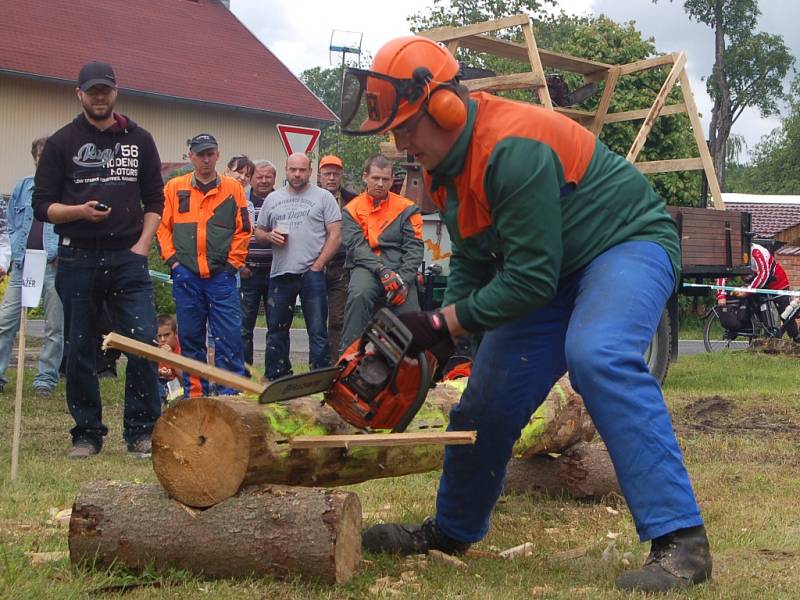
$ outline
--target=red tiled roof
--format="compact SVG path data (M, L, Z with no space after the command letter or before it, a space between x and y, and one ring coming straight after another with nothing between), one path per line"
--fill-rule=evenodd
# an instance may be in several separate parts
M218 0L82 0L75 2L60 0L4 0L0 25L0 71L74 82L82 65L92 60L101 60L113 64L120 89L201 102L245 108L320 122L334 122L335 116Z
M726 202L725 209L749 212L752 218L752 229L758 237L771 237L783 230L796 225L800 223L800 204L782 204L778 203L770 204L762 203Z

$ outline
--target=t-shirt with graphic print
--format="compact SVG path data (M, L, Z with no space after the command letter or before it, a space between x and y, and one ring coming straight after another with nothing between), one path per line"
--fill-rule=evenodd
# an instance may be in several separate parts
M341 221L341 211L335 199L330 192L315 185L309 185L304 191L297 193L288 186L272 192L266 199L257 220L257 226L268 231L275 229L288 235L287 243L283 247L273 246L273 257L270 275L271 279L284 274L302 274L309 270L319 256L327 238L327 227L332 223Z

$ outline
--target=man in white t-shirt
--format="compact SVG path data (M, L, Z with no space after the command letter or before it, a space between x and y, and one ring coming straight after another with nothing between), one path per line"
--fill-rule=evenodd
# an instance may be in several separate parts
M289 156L286 166L287 185L271 193L265 201L257 221L255 233L257 242L272 245L273 253L269 287L270 304L266 356L266 379L271 381L293 372L289 356L289 333L296 301L299 294L309 339L309 364L312 369L328 366L330 362L327 332L327 300L324 268L339 248L341 237L341 212L335 199L328 191L310 183L311 163L306 154L296 153Z

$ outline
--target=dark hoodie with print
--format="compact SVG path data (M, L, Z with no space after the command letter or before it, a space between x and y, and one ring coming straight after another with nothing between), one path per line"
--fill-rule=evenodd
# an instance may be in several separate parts
M104 131L97 130L82 113L50 137L45 146L36 171L32 203L36 219L48 222L47 212L50 204L80 205L94 199L111 207L111 215L97 224L83 219L55 225L55 232L61 236L63 244L69 237L69 245L76 247L106 249L122 249L131 247L140 237L143 225L143 214L147 212L161 215L163 208L163 183L161 175L161 162L152 135L125 116L114 113L115 123Z

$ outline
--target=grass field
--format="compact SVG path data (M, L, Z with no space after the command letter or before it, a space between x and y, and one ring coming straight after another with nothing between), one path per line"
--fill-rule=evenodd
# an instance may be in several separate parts
M498 505L489 537L475 547L488 553L527 542L534 543L534 555L510 561L488 557L466 557L467 570L458 570L417 557L407 559L367 556L353 581L333 588L300 581L246 580L209 580L183 572L133 574L118 568L100 572L72 567L66 558L34 567L25 552L67 551L67 530L49 522L54 512L70 506L81 483L95 478L155 482L149 462L128 458L121 437L122 381L102 380L105 422L111 430L101 455L85 462L67 461L69 419L65 409L62 383L53 399L35 399L29 386L25 390L22 451L19 478L13 485L8 479L13 411L13 383L0 398L0 429L3 433L0 459L0 598L166 598L170 599L325 598L518 599L522 598L601 599L630 597L613 590L613 580L627 563L637 566L647 553L647 545L639 544L624 502L583 503L564 499L533 497L504 497ZM800 489L800 398L797 361L742 353L687 356L671 367L665 390L686 460L706 519L714 556L714 581L682 595L669 595L664 598L787 599L800 596L800 511L797 496ZM366 525L388 520L418 521L433 512L437 473L371 482L350 487L361 497Z

